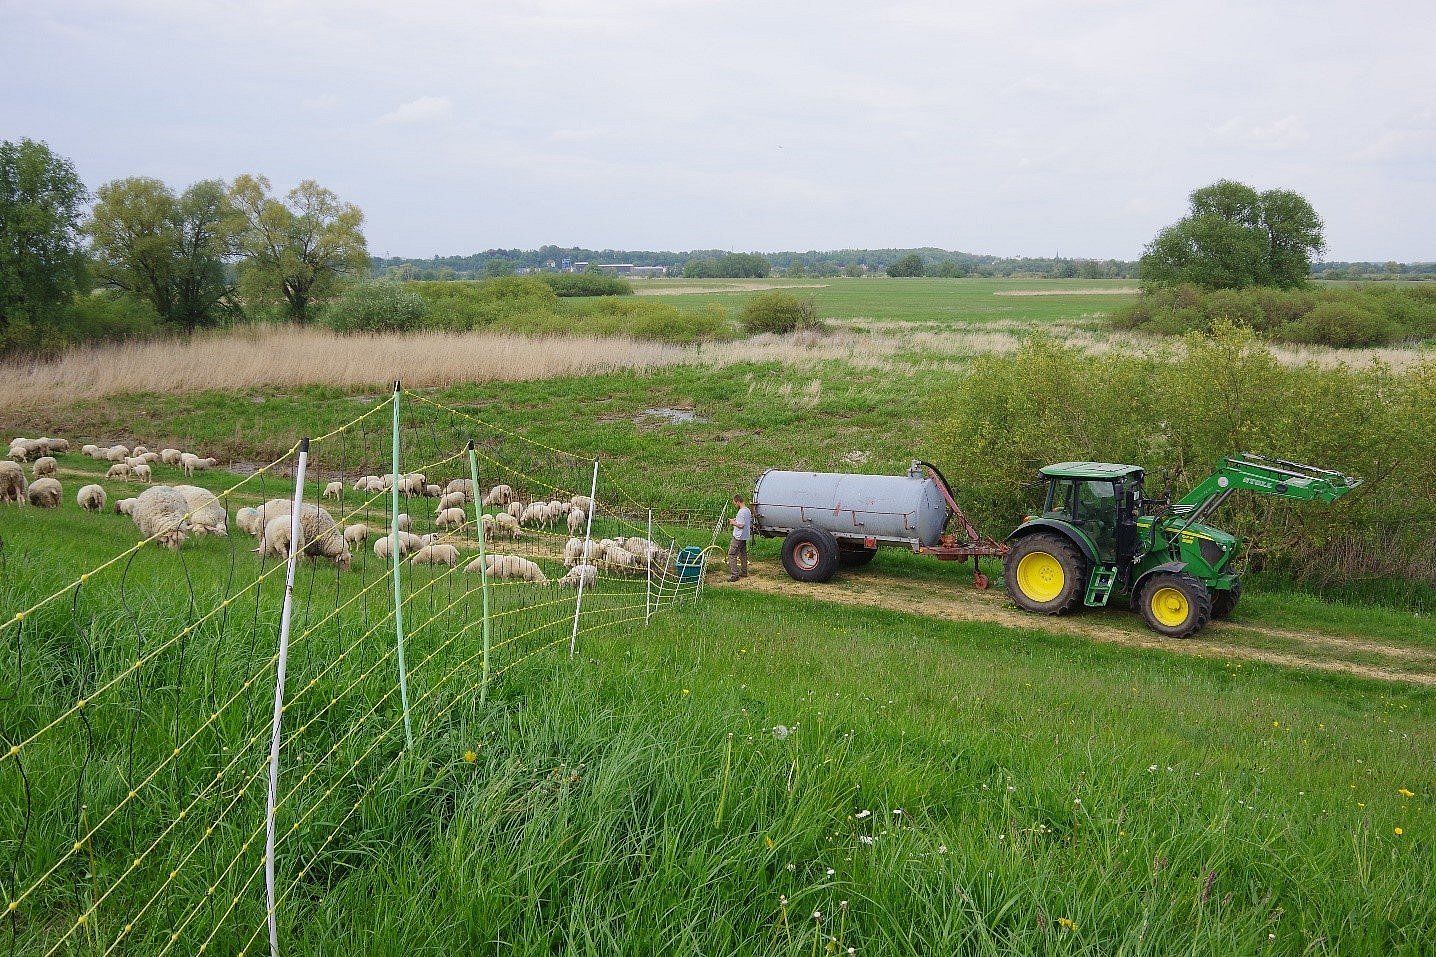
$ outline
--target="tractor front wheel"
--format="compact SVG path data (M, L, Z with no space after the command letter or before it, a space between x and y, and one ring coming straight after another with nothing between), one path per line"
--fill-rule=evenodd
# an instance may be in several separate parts
M1239 601L1242 593L1242 586L1239 578L1233 581L1232 586L1229 590L1218 590L1212 592L1212 617L1220 619L1228 619Z
M1162 635L1175 638L1186 638L1205 627L1212 615L1213 604L1210 591L1201 580L1186 572L1165 572L1152 575L1142 584L1138 598L1139 609L1148 626Z
M1037 533L1025 537L1015 543L1004 560L1004 579L1008 592L1019 607L1026 611L1052 615L1064 614L1081 604L1087 577L1087 563L1076 548L1063 537L1051 534Z

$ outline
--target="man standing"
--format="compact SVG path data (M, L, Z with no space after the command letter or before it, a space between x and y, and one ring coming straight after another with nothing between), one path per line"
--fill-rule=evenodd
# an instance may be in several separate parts
M734 518L728 521L732 528L732 540L728 552L727 561L729 573L728 582L736 581L748 575L747 562L747 549L751 534L752 514L742 495L734 495L732 502L738 509Z

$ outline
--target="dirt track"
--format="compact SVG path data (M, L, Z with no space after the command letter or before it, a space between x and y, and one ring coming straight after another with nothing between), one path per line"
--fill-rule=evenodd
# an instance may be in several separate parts
M966 584L950 588L886 575L873 569L817 586L791 580L778 569L759 565L748 579L734 586L720 580L721 587L735 587L849 605L881 608L946 620L984 621L1011 627L1080 635L1095 641L1203 657L1232 659L1350 674L1375 680L1400 681L1436 687L1436 652L1369 641L1353 636L1280 630L1229 622L1214 622L1196 638L1181 640L1163 639L1146 629L1138 616L1117 609L1056 618L1031 615L1018 610L1000 589L980 591ZM1351 654L1388 663L1351 660Z

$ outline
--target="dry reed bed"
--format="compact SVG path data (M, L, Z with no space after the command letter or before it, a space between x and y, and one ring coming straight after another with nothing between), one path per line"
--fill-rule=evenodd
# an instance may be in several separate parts
M896 326L862 334L840 326L828 334L801 333L791 337L764 335L738 341L689 346L615 338L568 336L535 337L489 332L341 335L314 327L252 326L183 338L76 347L54 358L11 360L0 364L0 411L43 411L82 400L145 392L178 393L212 390L279 389L318 385L356 389L378 387L397 378L414 387L438 387L477 381L518 381L686 365L726 366L734 363L775 361L799 367L835 360L897 374L959 368L966 356L1016 350L1027 331L997 323L945 330L906 331ZM1272 350L1282 362L1361 365L1378 360L1399 369L1419 361L1422 353L1415 349L1332 350L1277 347ZM1169 347L1171 342L1067 328L1053 331L1064 341L1094 354L1119 349L1143 352Z

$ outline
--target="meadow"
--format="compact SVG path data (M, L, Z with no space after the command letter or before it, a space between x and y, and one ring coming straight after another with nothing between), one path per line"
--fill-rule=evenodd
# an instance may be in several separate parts
M1339 600L1277 575L1256 576L1234 619L1174 649L1119 608L1051 622L1017 614L999 591L974 592L966 570L891 551L830 586L796 587L777 568L775 542L756 543L754 578L666 605L645 628L642 581L610 582L596 592L573 659L565 654L571 593L501 588L494 612L510 615L482 703L473 584L443 568L409 570L415 746L404 750L383 566L367 553L347 572L303 562L282 796L279 921L284 953L1426 954L1436 947L1436 848L1432 826L1436 651L1427 599L1372 587ZM708 545L727 499L768 467L897 472L932 440L934 392L1043 329L1100 357L1112 349L1104 318L1130 298L1120 283L954 280L823 280L809 291L834 331L813 343L776 337L692 347L477 334L337 339L311 331L282 370L237 362L223 338L194 340L172 387L145 387L177 358L143 345L78 366L7 368L0 431L202 449L228 465L195 480L218 490L254 473L233 506L285 494L285 471L253 473L305 435L322 435L385 403L393 377L456 414L404 398L404 462L437 462L477 440L484 483L525 476L583 492L591 456L601 459L599 534L634 534L648 506L679 544ZM74 843L77 852L4 925L12 953L261 953L265 912L255 870L281 580L236 532L171 553L147 547L7 633L0 687L0 734L9 746L65 712L87 684L158 648L154 658L0 773L0 899L12 895ZM56 511L0 506L0 621L136 543L125 516L80 514L72 493L102 467L72 454L61 459L66 503ZM388 470L388 421L379 413L320 448L317 480ZM679 309L734 308L757 282L729 292L658 290ZM77 840L106 809L124 806L91 839ZM381 525L386 498L360 514ZM137 487L101 480L115 499ZM246 777L213 783L233 762Z

